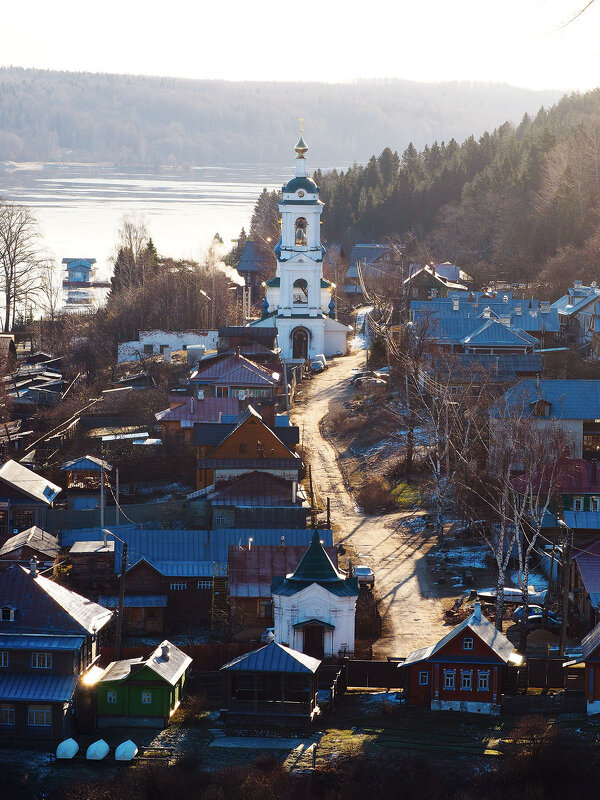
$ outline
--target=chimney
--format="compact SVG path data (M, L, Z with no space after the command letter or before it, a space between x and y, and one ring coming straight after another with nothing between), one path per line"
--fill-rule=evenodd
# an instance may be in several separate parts
M267 425L271 428L275 428L275 407L274 403L270 402L266 402L261 405L260 409L263 421Z
M509 299L507 294L506 293L503 297L503 303L508 303L508 301Z
M515 308L515 312L517 316L520 316L522 313L522 307L519 303Z
M508 314L502 314L500 315L499 316L499 322L504 325L506 326L510 326L511 322L511 316Z
M475 600L472 616L473 621L477 622L481 621L481 604L479 600L477 600L476 602Z
M486 318L490 318L491 314L491 309L488 305L484 310L483 313L483 317Z
M192 395L190 399L190 412L192 416L194 413L195 399L193 395Z
M38 562L37 560L34 556L30 561L29 563L30 567L30 573L33 578L36 578L38 575L37 566L38 568Z
M539 305L539 309L541 313L548 313L550 308L550 302L548 301L540 301Z
M297 500L297 481L293 480L292 483L291 490L291 494L292 504L296 504Z
M285 537L286 536L282 535L280 541L280 550L283 551L284 551L286 546L285 543Z
M575 280L573 284L574 288L582 288L582 281L580 280Z
M169 661L170 655L170 645L169 643L165 643L161 645L161 658L166 661Z
M453 310L455 311L459 311L460 303L459 299L458 298L454 298L456 299L453 299Z

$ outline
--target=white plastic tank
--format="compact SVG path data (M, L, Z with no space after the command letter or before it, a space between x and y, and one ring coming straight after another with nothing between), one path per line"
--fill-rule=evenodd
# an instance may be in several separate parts
M76 755L79 750L79 745L73 738L69 738L59 743L56 750L56 759L72 759Z
M87 749L86 755L86 759L91 760L101 760L105 758L109 751L109 746L104 739L100 739L90 745Z
M132 740L126 740L117 747L115 753L115 760L120 761L131 761L138 754L138 748Z

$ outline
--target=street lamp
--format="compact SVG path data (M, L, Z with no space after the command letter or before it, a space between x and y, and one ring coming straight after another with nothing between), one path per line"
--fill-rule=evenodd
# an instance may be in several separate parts
M569 591L570 575L571 553L573 538L573 534L572 530L563 519L558 519L557 523L563 530L562 561L562 606L561 625L559 654L563 657L565 653L567 630L567 622L569 607Z

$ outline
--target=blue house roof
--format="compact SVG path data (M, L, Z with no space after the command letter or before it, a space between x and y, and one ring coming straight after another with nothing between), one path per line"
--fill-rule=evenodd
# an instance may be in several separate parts
M41 702L66 702L70 701L76 686L78 678L72 675L46 674L40 674L33 672L13 673L0 674L0 702L18 701Z
M503 408L509 409L514 408L528 416L533 416L533 404L541 400L545 401L550 404L550 419L563 419L584 420L600 418L600 380L549 379L543 380L525 379L520 381L506 392L492 411L497 416Z
M570 316L580 311L586 306L600 297L600 288L591 286L589 287L581 285L569 288L568 292L552 304L551 308L556 308L559 314Z
M357 244L353 246L350 252L349 262L350 268L355 267L358 262L365 264L370 264L378 258L384 253L391 250L390 245L385 243L372 244Z
M264 252L258 246L255 242L248 240L245 244L237 268L238 272L257 272L271 266L271 261Z
M523 330L517 329L492 319L485 319L485 321L474 330L462 338L461 342L466 346L509 346L513 344L517 346L529 346L533 347L537 344L537 340ZM481 319L477 321L481 324Z
M321 663L319 660L303 653L274 642L259 649L238 657L222 666L220 670L252 672L267 672L313 674L317 671Z
M12 634L7 633L0 633L0 649L15 650L26 650L75 651L81 648L85 640L83 636L78 636L35 634L19 633Z
M212 574L212 563L226 564L228 559L228 549L230 545L248 547L248 540L252 537L254 545L280 546L282 537L289 546L309 546L313 531L309 529L224 529L213 530L141 528L133 525L122 526L112 526L111 530L128 544L127 564L129 568L142 559L149 561L164 574L201 575ZM70 547L77 541L101 541L103 536L98 528L65 531L58 535L62 547ZM121 561L121 542L115 539L115 571L119 572ZM326 546L333 546L332 530L320 530L319 534ZM170 570L184 570L179 573Z

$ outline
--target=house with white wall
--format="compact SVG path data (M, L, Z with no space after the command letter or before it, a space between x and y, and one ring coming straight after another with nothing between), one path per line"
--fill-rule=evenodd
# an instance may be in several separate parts
M217 349L218 331L202 330L192 330L175 331L157 330L140 330L138 336L138 340L122 342L118 346L118 363L141 360L141 359L180 350L185 350L193 346L202 346L207 350Z

